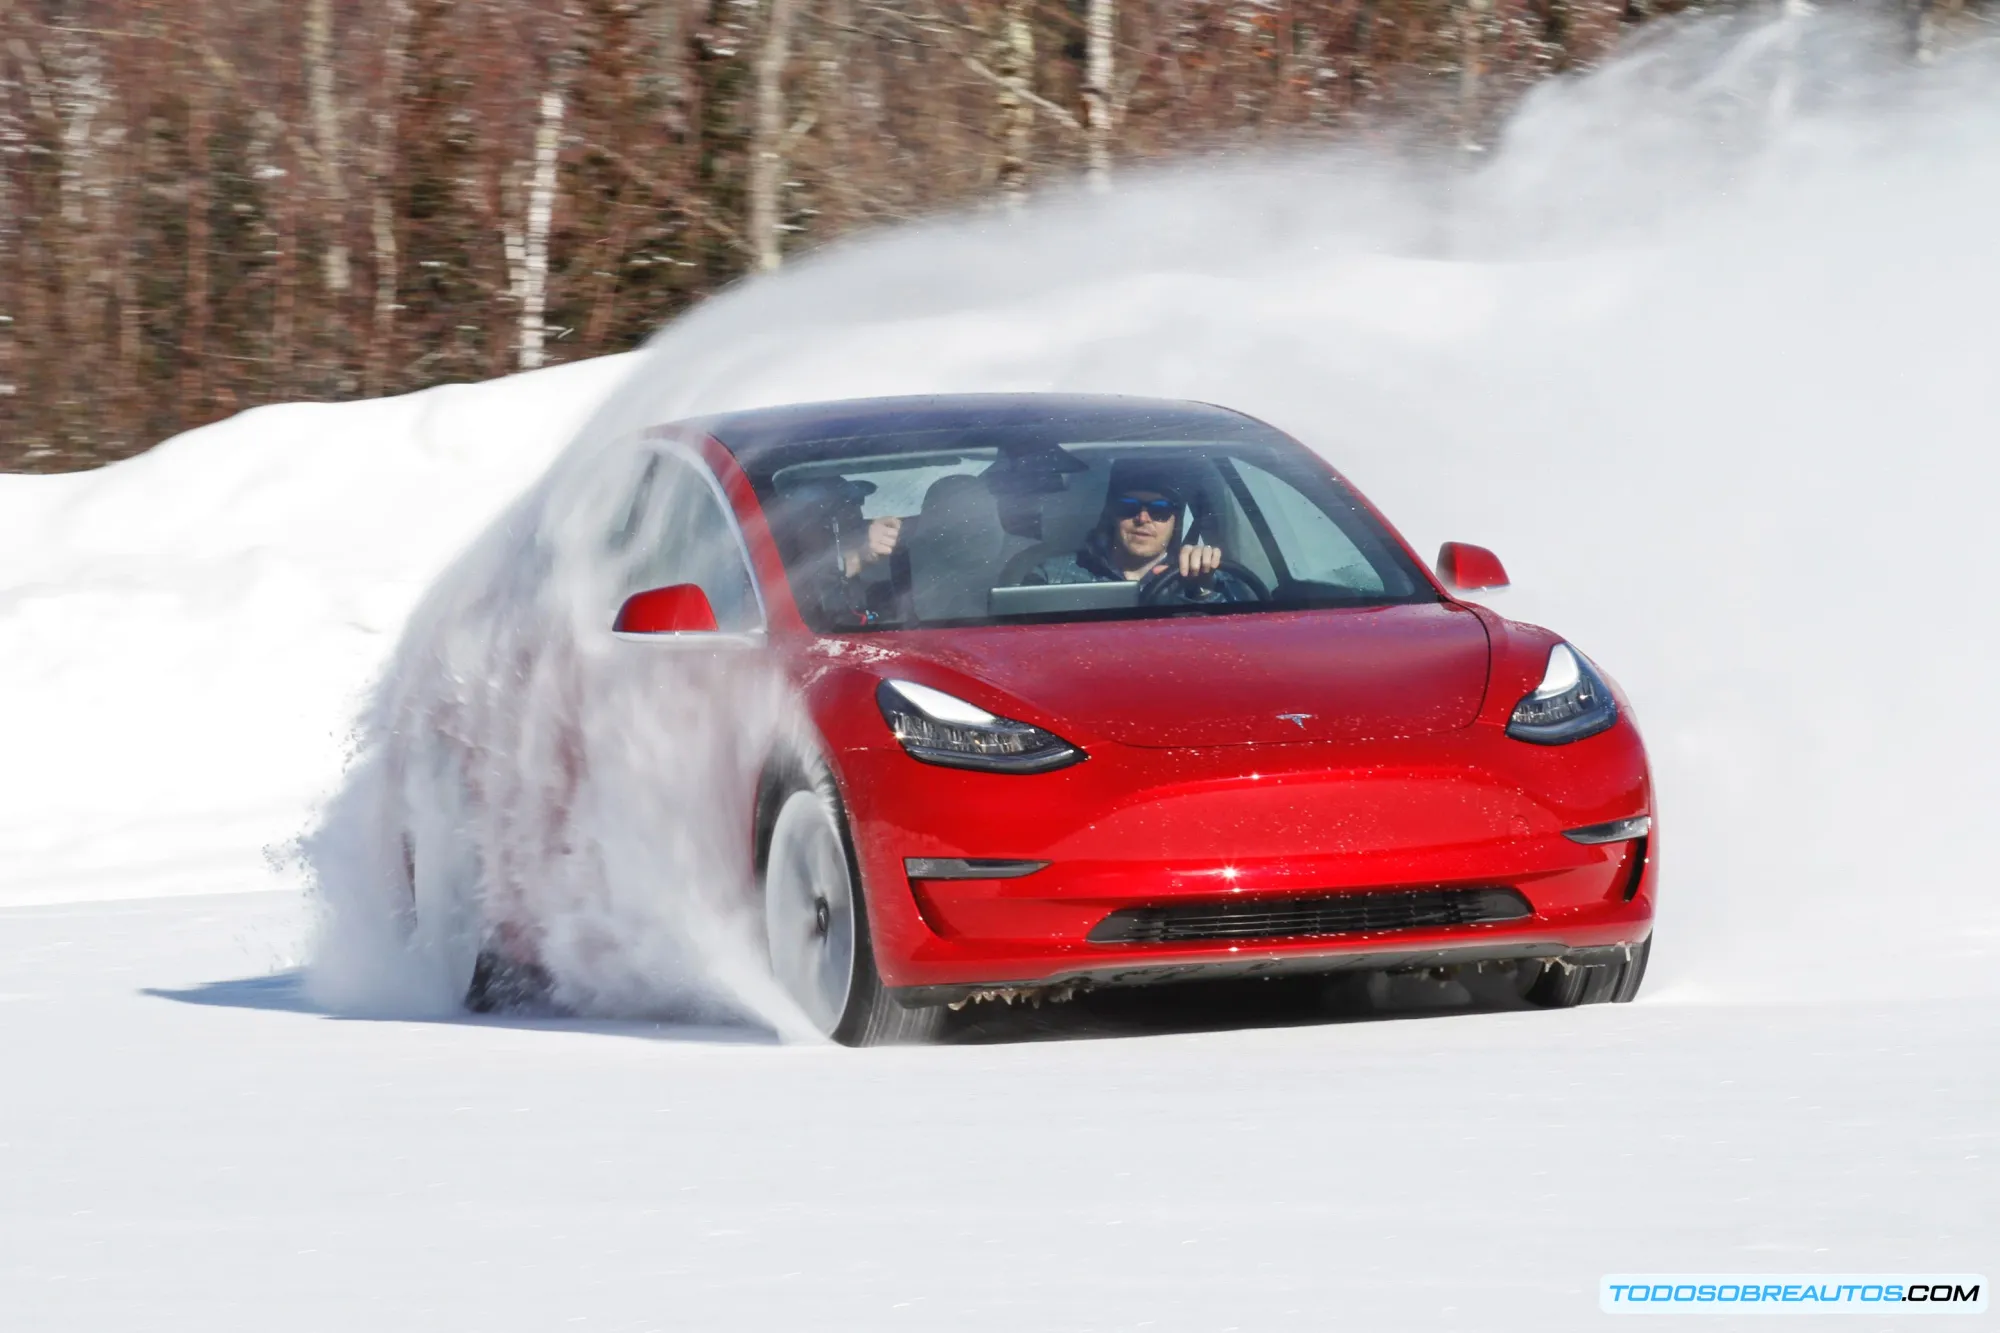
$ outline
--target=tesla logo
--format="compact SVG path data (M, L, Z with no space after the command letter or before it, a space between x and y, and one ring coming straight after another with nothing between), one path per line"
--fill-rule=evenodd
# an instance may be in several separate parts
M1305 713L1289 713L1277 715L1280 720L1290 721L1303 730L1306 722L1317 715Z

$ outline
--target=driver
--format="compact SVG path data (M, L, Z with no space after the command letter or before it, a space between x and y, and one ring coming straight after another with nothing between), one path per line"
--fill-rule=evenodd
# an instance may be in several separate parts
M1181 541L1180 518L1186 507L1185 495L1169 473L1141 462L1113 466L1103 512L1076 554L1051 558L1034 567L1022 581L1027 585L1066 584L1179 577L1178 594L1168 600L1191 603L1253 601L1257 596L1244 581L1222 568L1223 554L1217 546Z

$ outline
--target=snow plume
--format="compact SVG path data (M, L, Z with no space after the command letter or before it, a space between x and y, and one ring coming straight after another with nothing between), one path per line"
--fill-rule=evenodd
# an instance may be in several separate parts
M623 642L611 632L612 611L626 593L667 580L651 573L706 495L647 472L643 451L629 438L577 449L480 539L419 606L365 723L363 748L345 787L305 847L324 919L311 980L315 996L336 1009L386 1013L448 1012L466 993L480 947L541 965L555 985L551 1000L568 1011L726 1020L757 1016L787 1032L797 1021L766 976L746 853L755 766L791 720L780 678L744 650Z
M2000 264L1988 220L2000 213L2000 82L1983 58L1906 71L1885 32L1816 17L1682 26L1590 77L1552 83L1528 101L1486 160L1409 166L1351 151L1124 177L1113 196L1057 198L1017 216L959 219L881 234L741 286L666 329L584 432L567 465L645 425L698 411L870 394L982 390L1086 390L1206 398L1258 414L1325 451L1424 549L1458 538L1496 547L1516 578L1500 609L1559 628L1626 684L1656 757L1665 877L1655 996L1992 993L2000 914L1978 829L2000 798L2000 726L1989 698L2000 634L1980 586L2000 431ZM638 677L524 707L574 708L627 774L593 792L603 851L576 892L626 906L702 864L721 800L652 682ZM431 602L454 615L525 568L529 543L502 526ZM593 967L626 951L594 1000L630 1004L648 951L607 928L592 935ZM495 657L455 658L436 612L419 617L402 662L466 672ZM499 700L501 680L466 687Z

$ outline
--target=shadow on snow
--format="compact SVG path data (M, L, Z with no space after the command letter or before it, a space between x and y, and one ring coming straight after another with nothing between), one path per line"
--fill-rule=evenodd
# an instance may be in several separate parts
M315 1003L305 989L303 969L293 968L268 975L215 981L184 988L142 988L143 995L190 1005L287 1012L347 1021L414 1022L553 1032L579 1032L688 1043L762 1045L778 1044L778 1034L767 1025L747 1017L709 1013L623 1019L578 1017L547 1006L524 1006L500 1013L478 1014L467 1011L440 1014L343 1012Z
M984 1044L1154 1036L1506 1012L1526 1007L1509 991L1425 976L1348 976L1198 983L1087 992L1067 1001L1043 1004L984 1002L954 1014L943 1040L949 1044ZM769 1025L747 1016L712 1011L626 1019L577 1017L550 1006L525 1006L499 1013L403 1014L343 1013L315 1003L306 992L303 970L292 969L268 975L216 981L185 988L143 988L144 995L185 1004L286 1012L351 1021L425 1022L552 1032L579 1032L683 1043L774 1045L782 1039Z

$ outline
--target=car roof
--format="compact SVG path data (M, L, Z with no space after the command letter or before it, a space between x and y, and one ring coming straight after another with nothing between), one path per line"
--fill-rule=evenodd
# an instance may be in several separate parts
M884 397L798 404L711 415L680 423L708 433L749 468L767 451L803 443L908 432L1026 426L1049 423L1077 430L1084 437L1109 431L1128 431L1141 422L1171 422L1185 427L1203 423L1229 435L1259 424L1242 413L1205 403L1133 396L1044 393L996 393Z

